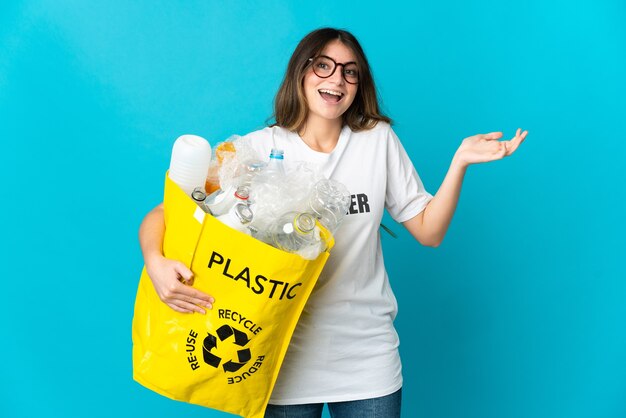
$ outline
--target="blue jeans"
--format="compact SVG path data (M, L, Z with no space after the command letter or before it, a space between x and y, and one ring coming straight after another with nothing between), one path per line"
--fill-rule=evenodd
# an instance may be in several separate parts
M401 413L401 389L396 392L382 397L362 400L328 403L328 408L332 418L399 418ZM315 404L289 405L268 405L264 418L321 418L324 405L323 402Z

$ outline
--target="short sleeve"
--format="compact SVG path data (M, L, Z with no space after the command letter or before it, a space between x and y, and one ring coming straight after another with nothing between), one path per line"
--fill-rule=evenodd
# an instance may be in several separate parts
M426 191L420 178L410 159L394 131L389 127L387 135L387 178L385 202L385 207L394 220L401 223L410 219L422 212L433 196Z

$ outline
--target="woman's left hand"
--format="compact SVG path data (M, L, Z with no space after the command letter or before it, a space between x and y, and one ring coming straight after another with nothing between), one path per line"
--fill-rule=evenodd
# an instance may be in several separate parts
M519 146L526 138L528 131L524 131L517 129L515 137L509 140L499 141L502 136L502 132L494 132L486 134L475 135L464 139L454 157L455 161L465 167L471 164L482 163L501 159L514 153Z

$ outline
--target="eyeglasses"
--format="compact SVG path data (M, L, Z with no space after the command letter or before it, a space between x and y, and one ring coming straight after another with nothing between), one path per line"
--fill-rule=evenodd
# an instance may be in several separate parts
M328 78L332 76L338 66L343 66L341 73L345 81L350 84L357 84L359 81L358 67L356 62L338 63L328 56L322 55L308 59L308 61L312 64L312 68L315 74L321 78Z

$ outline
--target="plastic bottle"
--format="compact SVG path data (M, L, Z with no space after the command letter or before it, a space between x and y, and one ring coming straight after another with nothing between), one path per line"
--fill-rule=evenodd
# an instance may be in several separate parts
M248 204L249 190L246 186L241 186L237 188L231 186L228 190L224 191L220 189L208 196L205 201L205 204L213 215L217 217L226 213L235 205L238 203Z
M325 227L333 234L336 232L341 222L347 213L351 200L349 191L342 183L328 179L324 179L317 182L314 186L309 199L309 206L312 212L324 227Z
M265 168L263 172L269 175L278 175L283 176L285 175L285 171L283 163L284 157L284 151L280 149L271 148L269 163Z
M191 194L191 198L202 208L204 212L211 214L211 212L207 205L205 203L207 196L207 195L203 187L196 187Z
M256 238L272 245L271 239L267 235L270 225L277 217L281 213L285 212L285 210L277 210L277 207L284 206L285 184L285 171L283 163L284 155L282 150L276 149L272 149L270 155L269 161L266 166L251 179L251 198L252 210L256 214L252 226L256 232L253 234Z
M230 189L226 191L218 189L206 197L204 203L212 214L215 216L219 216L225 214L233 206L234 202L234 189Z
M240 172L239 185L242 186L251 187L252 182L256 175L263 171L266 167L268 163L258 160L248 160L243 163L240 168Z
M247 170L254 171L254 175L250 175L252 188L270 187L270 189L281 187L281 183L285 176L285 170L283 162L284 158L284 154L282 150L276 149L272 149L270 154L269 161L264 167L258 164L252 166Z
M171 179L184 190L187 195L191 194L195 187L202 186L205 184L211 158L211 147L207 140L201 137L194 135L182 135L176 139L172 149L169 171L168 174Z
M326 248L320 237L319 230L316 226L316 221L313 215L307 213L291 212L287 212L274 221L269 228L268 233L272 245L281 250L293 253L297 253L307 259L314 259Z
M249 193L249 186L243 185L239 185L241 186L238 186L234 193L235 200L236 204L238 203L242 203L248 205Z
M237 203L226 213L216 218L217 219L226 225L230 226L230 227L251 236L251 232L248 228L248 225L253 218L253 214L250 208L247 204L243 203Z

